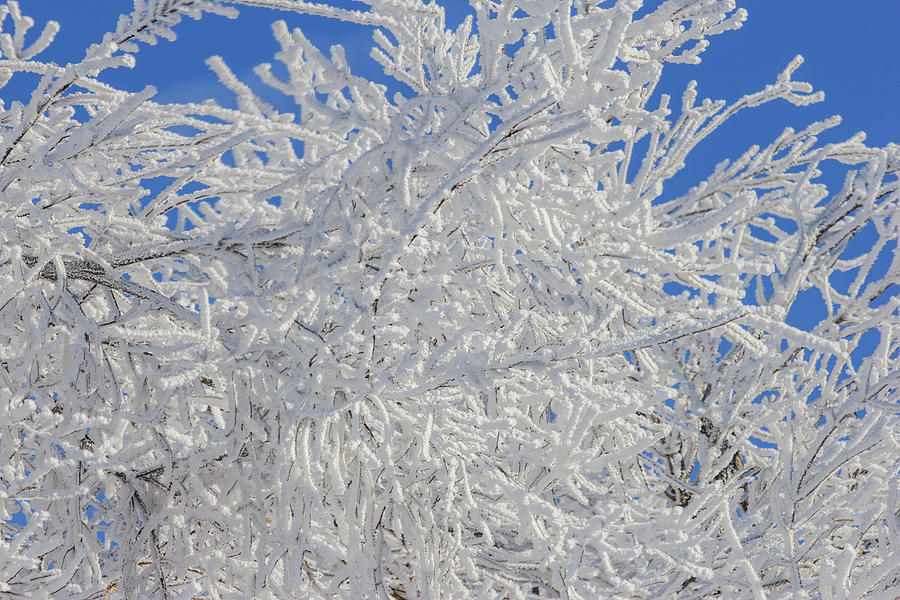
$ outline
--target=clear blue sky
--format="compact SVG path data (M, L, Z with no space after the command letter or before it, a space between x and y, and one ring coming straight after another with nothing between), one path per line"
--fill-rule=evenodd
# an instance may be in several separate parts
M698 79L700 96L732 101L773 81L795 54L804 54L806 61L793 78L808 81L827 94L825 102L807 107L795 107L781 100L741 114L699 145L682 174L667 185L667 193L678 194L704 178L721 159L737 157L752 144L767 145L788 125L796 129L838 113L845 119L840 127L824 135L824 142L845 138L860 130L867 132L870 145L900 142L900 58L897 48L897 25L900 21L900 0L738 0L751 13L743 29L712 38L700 66L669 65L660 88L675 98L675 109L688 80ZM242 7L237 21L209 14L199 21L185 20L176 29L176 42L161 40L157 46L142 45L134 70L106 71L107 81L135 91L150 83L158 88L157 101L199 101L213 97L226 106L234 106L232 94L222 87L203 62L208 56L219 53L244 82L254 85L258 81L251 68L262 62L272 62L278 47L271 34L270 23L284 18L291 27L300 26L314 43L325 49L338 42L346 47L355 73L389 84L368 55L372 32L364 27L292 13ZM45 56L62 64L82 58L85 48L115 26L118 15L131 7L131 0L21 0L22 10L36 19L39 26L51 18L61 22L62 30ZM465 0L440 0L448 9L448 24L457 25L469 11ZM290 100L257 84L255 89L282 111L293 110ZM0 92L6 100L32 89L20 81ZM824 170L827 184L838 188L843 179L843 171ZM360 6L352 0L329 0L341 6ZM818 320L791 323L806 328ZM659 0L645 0L648 6L656 6Z
M824 104L798 109L783 102L754 111L717 136L737 142L737 152L753 143L768 142L787 125L798 127L837 113L845 118L838 134L846 136L863 129L872 145L900 141L900 57L897 47L897 25L900 21L900 0L737 0L751 14L743 29L713 38L700 66L671 65L663 85L677 99L687 80L697 78L702 95L729 100L758 89L773 80L795 54L803 54L807 60L795 76L827 92ZM271 62L277 47L270 33L269 24L279 18L287 20L290 26L303 26L309 38L324 48L337 42L347 46L353 68L360 74L372 76L378 66L366 56L371 33L362 27L284 12L243 7L237 22L209 14L200 21L184 20L176 30L176 42L161 41L156 47L142 47L136 68L130 72L117 71L111 79L135 90L150 82L160 90L157 100L198 100L213 96L230 103L229 93L223 93L202 61L211 54L221 54L236 73L249 82L256 80L251 67L261 62ZM131 0L20 0L23 11L41 23L53 17L63 28L46 56L63 63L80 59L86 46L115 25L118 14L131 8ZM451 24L460 21L467 11L465 0L444 0ZM730 145L724 139L708 143L714 165ZM342 5L354 5L350 0L331 0ZM279 107L286 111L291 104L279 102Z
M788 125L796 129L839 113L845 120L826 140L845 138L860 130L867 132L870 145L900 142L900 56L897 46L900 0L737 0L751 14L743 29L713 38L700 66L669 65L661 88L678 100L688 80L698 79L700 96L732 100L770 84L796 53L805 55L806 62L794 76L826 92L826 102L800 109L781 101L744 113L701 144L677 185L685 188L710 172L718 161L739 155L752 144L766 145ZM150 47L142 44L136 69L107 72L106 81L136 91L151 83L159 90L157 101L200 101L214 96L223 105L233 106L231 93L221 87L203 62L209 55L220 54L245 83L257 82L251 67L262 62L272 62L278 47L271 35L270 22L284 18L291 27L301 26L311 40L324 49L337 42L346 47L355 73L387 83L367 54L372 33L363 27L284 12L244 7L238 21L207 14L201 21L185 20L175 29L179 39ZM118 15L131 9L131 0L19 0L23 12L35 18L38 32L48 18L60 21L62 28L55 43L40 57L63 64L81 59L85 48L115 26ZM4 100L19 99L31 88L21 75L0 93ZM448 21L455 25L468 13L465 0L440 0L449 9ZM290 111L290 102L274 93L263 96L283 111ZM354 4L352 0L330 0L345 7ZM658 0L645 0L648 5L656 5Z

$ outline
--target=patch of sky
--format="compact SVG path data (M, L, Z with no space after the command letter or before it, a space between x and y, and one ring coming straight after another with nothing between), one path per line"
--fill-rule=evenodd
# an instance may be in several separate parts
M829 278L829 285L839 293L846 295L849 291L849 287L858 272L858 268L847 272L833 272ZM840 309L842 305L837 302L832 302L832 309L836 314ZM836 277L836 273L848 273L845 278L842 274L840 278ZM848 325L844 324L839 326L840 329L845 329Z
M234 157L234 153L229 149L221 154L218 158L223 165L234 168L236 164Z
M807 331L811 331L822 321L828 317L828 309L824 299L820 290L814 286L805 290L800 291L796 296L785 318L785 322L789 325Z
M74 113L72 119L80 123L87 123L92 117L84 106L76 105L78 106L73 106L69 105L74 109ZM76 92L74 90L70 90L63 94L63 96L67 96L71 95Z
M749 442L757 447L767 449L778 449L778 444L771 442L766 441L752 435L748 437Z
M798 228L796 221L776 214L767 212L760 215L760 219L765 220L787 234L793 234L797 232Z
M152 177L143 178L139 181L141 186L147 193L140 200L140 210L142 210L164 190L177 179L171 176L160 175Z
M628 182L633 183L642 165L642 158L649 152L650 135L644 135L633 143L630 159L626 176ZM628 70L623 68L622 70Z
M751 234L751 236L762 241L773 243L778 242L778 238L771 233L767 230L761 227L752 224L748 224L748 228Z
M544 38L548 40L556 38L555 28L552 21L547 24L544 28L543 32Z
M895 283L885 282L885 286L879 295L874 298L870 303L870 307L875 308L882 306L900 293L900 285Z
M636 21L650 14L651 14L663 4L663 0L645 0L639 9L634 13L633 20ZM616 5L616 0L604 0L597 5L597 8L607 9L612 8Z
M85 230L84 226L77 226L79 227L74 227L67 230L67 233L71 235L78 235L82 237L82 245L85 247L89 247L93 239Z
M97 530L97 538L100 543L106 545L106 530ZM120 544L114 541L109 541L109 549L111 550L115 548ZM100 524L107 525L111 525L111 522L103 522Z
M617 57L616 58L613 64L612 70L619 71L627 73L631 73L627 62L623 61L621 58ZM644 156L642 154L638 156Z
M715 361L718 362L724 358L733 346L733 343L726 338L722 337L719 344L717 348L718 356Z
M180 216L179 209L176 207L169 210L165 213L166 219L165 227L170 230L174 231L178 228L179 224L179 218ZM185 229L189 229L187 226Z
M852 260L870 252L872 250L877 239L877 232L874 223L870 221L857 232L853 236L846 245L840 257L841 260Z
M821 386L816 386L813 390L807 397L806 404L810 404L814 402L822 396L822 391Z
M41 75L37 73L31 73L23 71L15 71L13 75L3 87L3 91L2 106L8 110L15 101L27 106L30 101L33 93L36 89L41 79Z
M689 299L699 295L700 291L699 288L691 287L675 281L669 281L663 284L662 288L665 293L672 296L679 296L684 293L688 293Z
M485 113L491 118L488 124L488 128L490 132L495 131L502 123L501 118L497 115L490 112Z
M187 125L173 125L164 127L160 130L173 133L180 136L188 137L192 137L204 132L200 129Z
M305 154L305 141L293 138L290 138L290 143L294 153L296 159L302 159ZM347 134L346 139L349 140L350 136L354 134L359 132L359 129L354 128Z
M25 508L22 502L18 501L15 501L17 506L18 506L19 510L11 515L10 514L10 518L5 520L6 523L20 527L24 527L27 526L27 518L24 509Z
M771 280L771 276L765 275L751 275L746 277L741 276L747 283L745 290L745 294L742 300L742 304L753 306L760 306L760 295L764 301L768 301L772 296L774 292L774 287Z
M692 485L696 483L700 470L701 464L699 460L695 459L693 466L689 475L689 481Z
M881 342L881 332L876 329L872 329L865 332L860 336L857 344L850 356L854 369L858 370L862 364L863 360L873 354L875 350Z
M883 280L885 278L894 258L894 253L897 247L897 239L893 239L886 241L880 250L864 282L864 285L877 281Z
M228 122L224 120L214 116L210 115L187 114L188 117L201 121L212 124L227 124Z
M504 52L509 58L513 58L518 51L520 49L524 46L526 34L523 29L522 35L516 42L504 45Z
M189 181L182 186L177 190L177 194L181 196L195 193L206 189L210 189L210 186L197 181Z

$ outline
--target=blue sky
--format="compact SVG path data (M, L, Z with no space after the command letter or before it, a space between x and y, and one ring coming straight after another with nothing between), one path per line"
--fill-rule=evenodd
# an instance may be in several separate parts
M737 157L753 144L765 146L789 126L797 129L839 113L844 123L822 136L824 142L844 139L859 131L865 131L872 146L900 141L900 73L895 29L900 20L900 0L861 0L852 7L846 0L737 0L751 14L742 29L711 38L701 65L667 65L659 90L671 94L676 111L685 86L690 79L698 79L700 96L731 101L761 89L775 78L798 52L807 58L793 78L808 81L826 94L825 102L800 108L780 100L739 114L697 147L682 173L666 185L667 194L679 195L706 176L721 159ZM211 55L220 54L240 78L283 112L294 110L291 100L260 84L251 69L261 62L273 62L276 75L279 68L273 57L278 47L271 34L271 21L284 18L291 27L302 27L309 38L323 50L338 42L346 47L352 69L358 74L387 84L394 91L402 88L384 76L368 54L371 43L370 28L282 11L242 7L237 21L209 14L199 21L186 19L176 27L177 41L160 40L156 46L141 45L136 68L105 71L106 81L135 92L150 83L158 89L157 102L200 101L212 97L225 106L234 106L233 94L222 86L203 62ZM43 58L63 64L82 58L85 48L115 26L119 14L131 8L132 0L20 0L22 10L37 20L36 33L49 18L61 22L61 32ZM438 0L446 7L448 24L455 27L470 12L465 0ZM28 76L19 76L0 95L3 99L20 99L32 89ZM845 170L825 167L825 180L833 190L841 185ZM343 7L362 7L356 0L328 0ZM818 320L810 316L810 323L791 323L801 327L810 327ZM646 0L648 10L661 0Z
M667 184L666 193L679 195L710 173L721 159L737 157L753 144L768 145L787 125L797 129L839 113L844 118L842 125L822 135L824 142L844 139L862 129L873 146L900 141L900 73L895 29L900 20L900 0L861 0L852 6L844 0L737 0L751 14L742 29L713 37L700 65L667 65L659 90L671 94L676 109L687 81L698 79L700 96L731 101L771 83L796 54L804 54L806 61L793 78L808 81L827 94L824 103L798 108L782 100L740 113L697 147L683 172ZM271 34L271 21L284 18L290 27L299 27L323 50L338 42L346 47L352 68L356 73L389 85L394 90L402 89L380 73L379 66L368 56L372 31L365 27L282 11L242 7L237 21L211 14L198 21L187 19L176 27L177 41L160 40L156 46L141 45L136 68L104 72L107 82L135 91L151 83L158 89L157 102L200 101L212 97L225 106L234 106L232 93L220 85L203 61L212 54L222 55L233 71L282 112L293 110L291 100L259 84L252 68L261 62L272 62L278 47ZM43 58L63 64L80 59L88 45L101 39L104 32L114 28L119 14L131 8L132 0L21 0L20 7L37 21L35 32L50 18L60 22L62 30ZM447 8L447 23L454 27L470 12L465 0L438 0ZM20 98L32 89L26 76L18 76L0 94L5 100ZM843 181L844 169L825 169L825 180L834 191ZM818 321L810 310L792 310L792 315L809 315L808 322L790 322L805 329ZM328 0L343 7L363 6L353 0ZM650 9L661 0L645 0Z
M841 0L737 0L751 15L743 29L713 38L700 66L670 65L662 87L677 99L687 80L698 79L701 95L730 100L758 89L773 80L795 54L802 53L807 60L795 76L826 92L825 103L799 109L782 102L747 113L698 150L711 153L711 166L736 144L735 153L754 143L763 143L775 137L787 124L796 128L838 113L845 119L836 135L846 137L859 130L866 130L870 144L879 145L900 140L900 73L895 28L900 19L900 0L862 0L854 4ZM156 47L143 46L137 57L138 65L131 71L108 72L110 80L135 90L150 82L158 88L160 101L198 100L213 97L230 104L230 93L223 91L202 61L208 56L219 53L247 83L257 80L251 69L258 63L271 61L277 46L270 33L269 23L284 18L290 26L302 26L310 38L322 48L338 42L347 48L355 72L385 81L367 55L371 34L363 27L279 11L242 7L238 21L207 14L201 21L185 20L176 28L176 42L161 41ZM62 30L45 56L63 64L80 58L87 44L99 40L105 30L114 28L118 14L131 8L131 0L21 0L22 10L36 19L39 25L51 18L61 22ZM448 11L448 23L458 23L468 11L465 0L442 0ZM350 0L331 0L346 7L358 4ZM278 102L278 107L288 111L290 103Z
M668 194L679 195L710 173L722 159L737 157L753 144L766 146L788 126L797 129L839 113L844 123L822 136L823 141L836 141L865 130L872 145L900 142L900 77L895 28L900 19L900 0L862 0L853 6L844 0L737 0L751 14L742 29L713 37L700 65L667 65L659 90L671 94L676 110L686 83L698 79L700 96L732 101L771 83L797 53L807 58L793 78L808 81L827 94L825 102L807 107L794 107L783 100L741 113L696 147L684 170L666 186ZM106 71L104 77L110 83L136 92L149 83L158 89L157 102L201 101L211 97L226 106L235 106L232 93L222 86L203 61L213 54L221 55L240 78L283 113L294 109L291 100L261 84L251 69L261 62L272 62L277 75L280 67L273 57L278 48L269 28L274 20L285 19L290 27L301 27L310 39L325 51L336 42L346 47L353 72L388 85L393 90L403 89L380 73L380 67L367 55L371 46L370 28L282 11L242 7L237 21L207 13L200 21L185 19L176 28L176 41L160 40L156 46L141 45L136 68ZM132 0L21 0L21 8L41 25L48 19L56 19L63 27L44 57L62 64L80 59L87 45L100 40L104 32L114 28L119 14L132 8ZM466 0L438 0L446 8L448 24L455 26L470 12ZM25 77L1 92L3 98L14 99L31 91L30 82L19 88ZM843 180L843 171L825 169L825 182L838 189ZM362 7L356 0L328 0L341 7ZM661 0L644 0L648 8L656 7Z

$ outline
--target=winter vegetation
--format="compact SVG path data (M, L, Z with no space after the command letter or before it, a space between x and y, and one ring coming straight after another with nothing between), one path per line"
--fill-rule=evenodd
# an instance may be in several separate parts
M105 37L66 65L41 60L58 26L33 22L13 0L0 4L0 84L31 74L39 81L27 98L0 107L0 598L287 600L299 598L455 599L740 598L890 598L900 589L900 256L900 146L868 147L861 134L833 144L816 140L838 120L819 122L724 160L685 194L666 192L699 143L734 114L774 100L806 105L822 98L796 77L799 56L764 88L731 104L702 98L695 83L676 99L654 93L666 63L698 63L710 37L739 28L747 12L724 0L469 0L472 17L448 29L441 4L419 0L139 0ZM239 80L220 57L208 61L238 105L157 103L152 88L132 94L104 82L105 73L140 62L142 47L174 36L181 18L236 17L240 5L290 10L371 27L373 56L406 93L357 77L342 48L320 49L280 21L273 25L281 66L260 65L255 82ZM822 317L806 330L789 324L788 313L812 302ZM264 85L294 99L295 111L281 113L258 97ZM844 174L838 186L823 183L822 171L837 168Z

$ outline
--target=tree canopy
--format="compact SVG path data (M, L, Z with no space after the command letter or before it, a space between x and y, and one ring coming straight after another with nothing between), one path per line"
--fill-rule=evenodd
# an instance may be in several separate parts
M470 0L472 16L448 29L441 4L419 0L143 0L80 59L61 65L39 58L59 27L50 22L35 36L16 1L0 5L0 84L29 73L40 78L27 100L0 104L0 529L0 596L12 598L152 599L427 598L882 598L900 584L898 435L900 146L868 147L861 134L833 144L816 139L839 120L820 121L724 160L685 194L666 192L699 143L737 112L779 99L803 106L822 97L796 77L800 56L763 89L731 103L700 98L695 82L678 99L653 94L667 63L697 63L709 37L739 28L747 15L733 0L670 0L645 8L640 0ZM260 82L294 100L295 112L278 112L215 55L207 62L238 103L156 103L151 86L135 94L105 83L104 72L133 65L143 45L174 36L181 17L236 16L240 4L295 11L372 27L372 57L408 92L389 95L385 86L357 76L340 46L324 51L279 20L273 26L281 67L258 66ZM806 296L825 307L808 331L788 324L786 315ZM826 165L844 169L843 184L829 187L820 178ZM855 252L854 239L875 234L872 250Z

